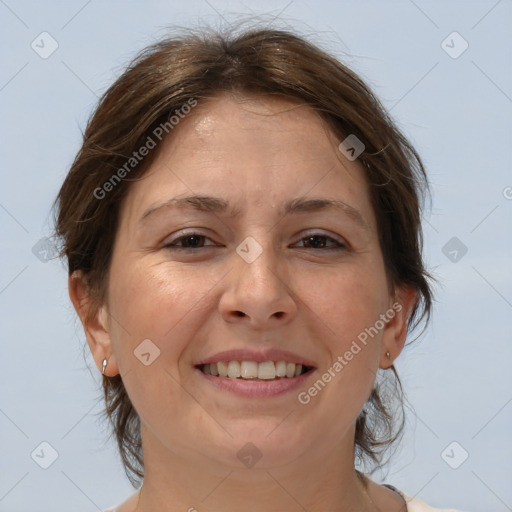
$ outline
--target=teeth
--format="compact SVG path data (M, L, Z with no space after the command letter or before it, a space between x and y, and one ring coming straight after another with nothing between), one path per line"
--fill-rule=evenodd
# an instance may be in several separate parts
M222 362L218 362L217 364L218 372L219 376L223 377L227 377L228 375L228 366L226 363ZM211 366L215 366L215 363L209 365Z
M275 362L269 361L258 363L254 361L232 361L224 362L220 362L202 365L202 371L206 374L210 374L214 376L227 377L234 379L240 378L245 379L274 380L277 377L282 378L286 377L291 378L300 376L303 371L303 365L282 361Z
M279 377L285 377L286 375L286 368L287 366L285 361L279 361L276 365L276 376Z
M258 378L262 380L273 380L276 376L276 370L274 362L269 361L258 364Z
M228 365L228 377L231 378L239 378L240 376L241 364L237 361L230 361Z
M257 378L258 376L258 363L257 363L253 361L243 361L241 364L241 377L247 379L253 378Z

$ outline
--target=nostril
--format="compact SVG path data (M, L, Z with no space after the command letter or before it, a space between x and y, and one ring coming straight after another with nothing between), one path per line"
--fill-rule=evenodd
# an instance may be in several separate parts
M236 316L242 317L245 316L245 313L244 313L240 311L235 311Z

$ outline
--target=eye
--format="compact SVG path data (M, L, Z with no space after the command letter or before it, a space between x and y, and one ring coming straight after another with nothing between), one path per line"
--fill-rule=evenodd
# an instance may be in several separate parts
M345 250L348 248L346 243L339 241L333 237L320 233L312 233L302 238L299 243L303 243L302 248L320 250L325 250L329 251L336 250ZM215 244L205 244L206 241L211 239L205 235L197 232L191 232L178 237L163 246L165 249L172 250L177 250L181 249L186 250L202 249L203 248L215 246Z
M181 236L175 239L164 245L165 248L170 250L177 249L192 249L201 248L205 247L205 245L205 241L210 239L204 235L194 232L192 232ZM206 246L207 247L215 244L210 244Z
M302 248L308 248L324 250L343 250L348 248L347 244L327 235L320 233L312 233L302 238L299 242L305 242ZM328 244L332 244L329 248Z

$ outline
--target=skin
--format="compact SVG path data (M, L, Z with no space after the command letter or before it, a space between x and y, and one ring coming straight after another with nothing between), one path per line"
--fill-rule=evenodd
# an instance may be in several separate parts
M313 110L289 100L221 95L198 108L174 129L143 178L134 183L123 203L110 271L106 302L94 309L80 272L70 276L69 294L84 324L88 342L99 369L106 356L108 377L121 374L132 402L141 419L145 467L144 487L118 509L123 512L162 510L239 511L346 511L403 510L403 501L391 490L370 481L366 492L356 476L353 459L355 422L371 391L378 368L387 368L402 350L407 333L406 322L417 295L408 288L390 289L378 240L377 226L362 165L349 161L336 149L339 142ZM243 398L215 388L193 369L198 360L227 349L275 347L292 351L315 362L316 372L299 390L270 398ZM403 307L307 406L298 402L297 393L308 388L349 349L354 339L397 302ZM144 213L174 197L194 194L221 197L240 210L236 215L163 207L140 220ZM360 212L361 224L344 212L330 210L282 215L279 210L286 201L302 197L338 199ZM159 348L160 356L147 366L134 357L135 348L147 338ZM249 235L259 243L263 253L249 264L234 250ZM253 443L263 456L253 468L245 468L236 455L247 442ZM194 249L176 249L190 241L177 238L193 232L202 235ZM311 234L317 235L317 245L307 244Z

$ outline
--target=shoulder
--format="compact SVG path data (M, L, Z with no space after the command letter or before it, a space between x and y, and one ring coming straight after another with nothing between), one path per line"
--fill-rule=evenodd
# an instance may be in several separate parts
M404 498L407 504L407 512L462 512L455 509L449 508L451 509L443 508L441 509L430 506L418 498L409 496L402 492L400 492Z

